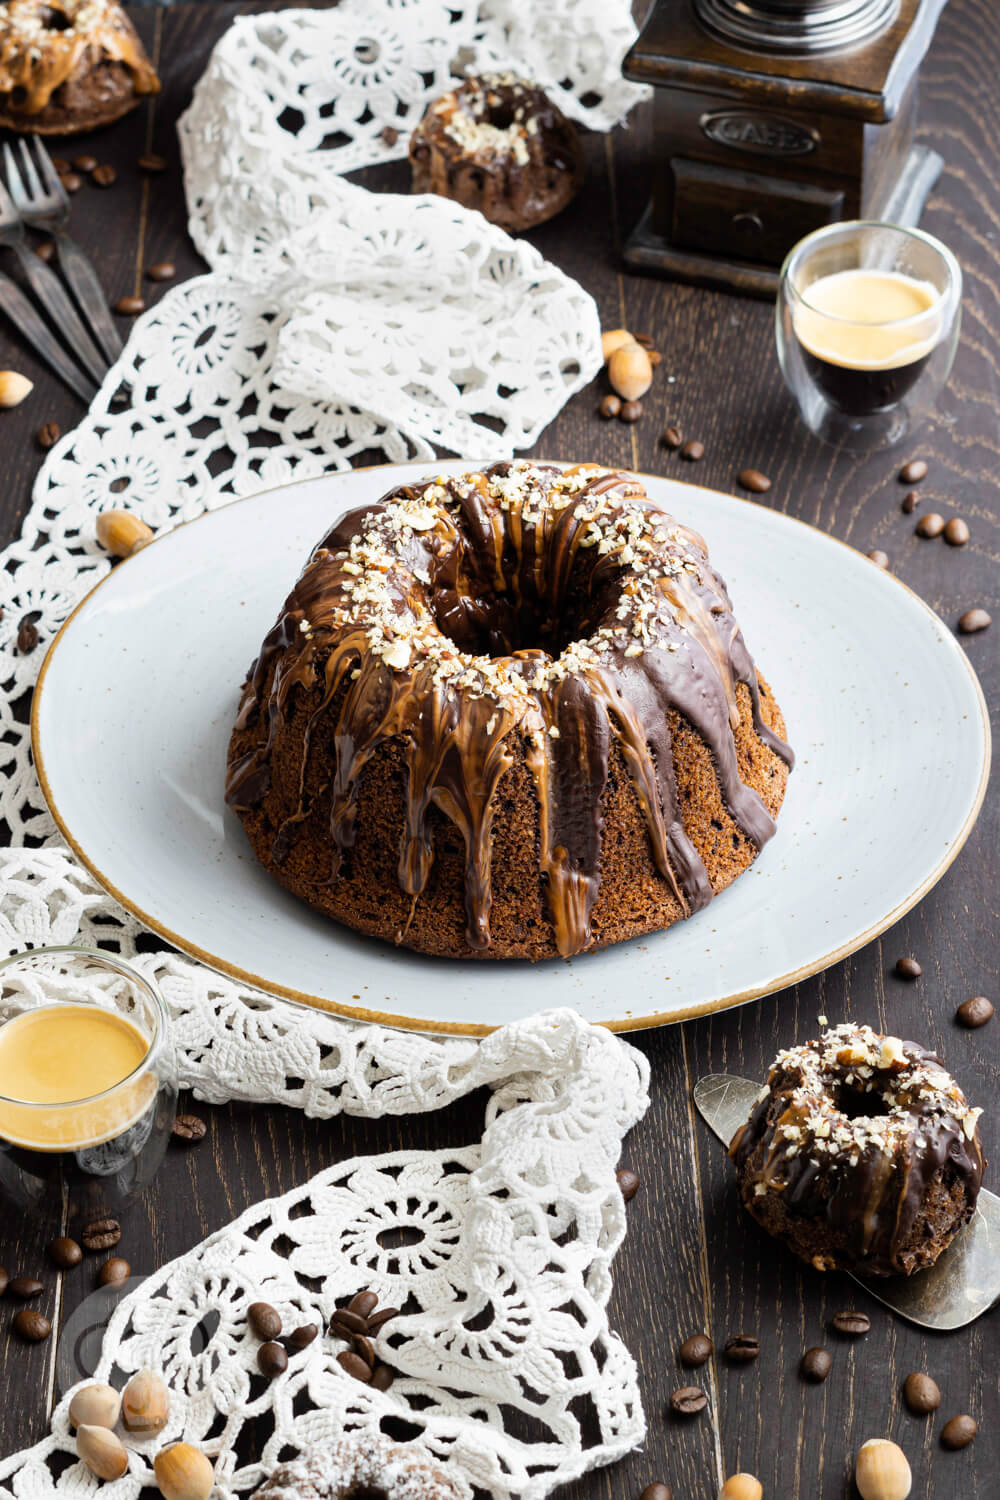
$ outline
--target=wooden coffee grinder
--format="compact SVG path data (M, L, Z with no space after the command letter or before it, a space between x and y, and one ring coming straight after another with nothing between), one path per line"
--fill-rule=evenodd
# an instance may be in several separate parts
M655 0L647 22L623 64L626 77L654 85L654 179L649 207L625 246L625 260L632 268L762 296L774 295L784 254L804 235L832 221L861 218L915 225L943 164L936 152L914 142L919 71L946 0Z

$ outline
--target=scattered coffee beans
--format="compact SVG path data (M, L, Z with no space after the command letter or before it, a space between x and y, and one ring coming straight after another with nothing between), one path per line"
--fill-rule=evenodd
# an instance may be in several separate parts
M961 517L952 517L946 524L943 531L944 541L954 547L964 546L970 540L970 531L966 522Z
M81 1262L83 1255L80 1245L73 1239L69 1237L59 1237L52 1240L47 1247L49 1257L55 1266L61 1269L71 1269Z
M51 159L53 167L57 174L62 175L71 170L71 165L69 161L61 157L56 156Z
M74 158L72 164L75 169L80 172L86 174L93 172L98 165L98 161L94 156L87 154L83 154Z
M390 1388L394 1380L394 1373L387 1365L377 1365L372 1372L370 1383L373 1389L384 1393Z
M667 427L661 437L661 442L662 446L671 451L679 449L682 445L683 439L681 430L675 424Z
M387 147L392 148L398 143L400 133L396 128L387 125L380 131L380 138Z
M619 420L629 425L634 424L640 420L643 410L640 400L627 400L622 403L619 414Z
M35 1278L24 1276L18 1276L9 1281L7 1290L10 1295L20 1300L28 1300L37 1296L44 1290L43 1283Z
M705 449L704 444L698 440L690 440L682 446L680 453L680 457L685 460L693 462L699 461L704 457Z
M806 1379L815 1383L820 1383L826 1380L832 1368L832 1357L827 1349L817 1346L806 1351L802 1358L801 1365L802 1374Z
M348 1375L366 1384L370 1383L372 1379L372 1370L364 1359L352 1350L347 1350L337 1355L337 1361Z
M831 1320L832 1327L839 1333L852 1338L864 1336L870 1331L871 1325L870 1319L866 1314L853 1310L838 1312Z
M622 404L620 398L612 392L604 396L599 404L598 413L604 419L609 420L619 416Z
M903 1387L903 1398L909 1410L915 1414L924 1415L937 1409L941 1401L941 1393L935 1381L923 1372L913 1372L906 1377Z
M168 162L164 157L155 153L146 153L138 159L137 164L140 171L150 174L157 174L167 171Z
M700 1333L691 1336L682 1343L678 1351L678 1357L683 1365L693 1367L701 1366L710 1358L714 1351L713 1343L707 1335Z
M116 1219L108 1217L86 1225L81 1235L81 1243L86 1251L97 1252L112 1248L119 1243L121 1236L121 1225Z
M36 435L36 441L41 448L47 450L51 448L58 442L61 435L61 430L57 422L47 422L40 427Z
M49 1320L38 1312L32 1309L24 1309L17 1313L12 1322L12 1328L16 1335L26 1342L41 1342L48 1338L52 1331L52 1326Z
M257 1364L260 1371L266 1378L271 1379L284 1372L288 1367L288 1356L284 1347L276 1341L267 1341L260 1346L257 1352Z
M181 1114L176 1117L172 1126L172 1133L173 1137L185 1143L195 1143L203 1139L207 1133L207 1126L204 1120L192 1114Z
M349 1340L356 1335L365 1335L368 1331L368 1324L365 1318L353 1312L348 1308L336 1310L332 1316L330 1327L331 1332Z
M620 1168L616 1173L616 1180L624 1201L629 1203L638 1190L640 1183L639 1175L631 1168Z
M748 1363L757 1359L760 1353L760 1344L758 1339L752 1336L744 1334L739 1334L729 1339L725 1346L725 1356L730 1362L739 1363Z
M903 956L897 959L895 966L895 972L898 977L908 981L914 981L922 975L922 968L918 961L912 956Z
M37 647L39 638L33 613L25 616L20 622L16 639L16 648L19 654L25 655L30 653Z
M78 192L83 186L83 178L80 174L70 171L60 175L60 180L63 187L67 193L74 194Z
M361 1318L367 1320L377 1307L378 1299L377 1294L367 1289L356 1294L349 1302L347 1310Z
M319 1333L319 1328L317 1324L311 1323L298 1327L288 1336L287 1343L294 1353L300 1352L310 1345L317 1337Z
M277 1340L282 1330L282 1320L275 1308L266 1302L258 1301L249 1305L247 1312L247 1321L253 1333L262 1340L267 1341Z
M737 477L738 484L749 491L756 493L764 493L770 489L771 485L770 478L758 470L752 468L748 468L741 471Z
M992 618L986 610L980 607L975 607L968 610L959 618L958 625L959 631L964 634L970 634L977 633L988 628L992 622Z
M654 1482L644 1488L640 1495L638 1500L673 1500L672 1492L669 1486L661 1482Z
M9 1278L5 1269L0 1265L0 1298L4 1295L9 1282Z
M903 465L898 476L900 482L909 485L917 484L924 479L928 472L928 465L926 461L920 460L912 460Z
M164 282L174 279L176 275L176 265L169 261L164 261L153 264L146 268L146 277L153 282Z
M48 263L52 261L55 255L56 248L54 241L48 240L40 243L35 249L35 253L43 262Z
M994 1006L986 996L975 996L964 1002L959 1006L956 1012L956 1017L961 1024L971 1029L977 1028L987 1023L992 1017L994 1013Z
M978 1424L972 1417L966 1414L961 1414L950 1419L943 1428L941 1434L941 1442L944 1447L950 1450L958 1450L967 1446L976 1437L978 1430Z
M911 490L905 495L901 504L901 509L904 514L911 515L919 502L919 494L915 491Z
M122 1286L129 1278L131 1274L131 1267L127 1260L121 1257L111 1257L101 1266L97 1279L98 1285L104 1287L115 1287Z
M920 537L926 539L934 539L941 535L946 525L944 518L938 512L930 512L923 515L918 522L916 528L916 534Z
M114 167L107 163L96 165L91 174L91 179L98 187L107 188L113 185L117 179L117 173Z
M370 1369L374 1369L376 1362L375 1350L369 1339L363 1335L356 1335L352 1341L354 1350L368 1365Z
M391 1306L379 1311L367 1319L367 1325L368 1333L373 1334L387 1322L395 1317L399 1316L399 1309Z
M686 1417L697 1415L706 1408L708 1401L706 1393L700 1388L693 1386L685 1386L674 1391L669 1398L670 1408L675 1414Z
M136 296L123 296L114 304L114 311L121 316L137 316L146 310L146 303L142 297Z
M887 554L883 551L879 549L873 549L867 553L867 557L879 568L884 570L888 570L889 564L889 559Z

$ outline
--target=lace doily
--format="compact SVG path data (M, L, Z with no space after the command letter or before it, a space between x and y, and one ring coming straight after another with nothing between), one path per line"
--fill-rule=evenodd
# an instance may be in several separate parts
M551 1488L628 1452L645 1436L633 1359L606 1321L611 1261L625 1233L625 1207L613 1175L621 1138L645 1109L647 1074L642 1056L568 1012L553 1012L488 1037L449 1072L452 1098L488 1082L495 1086L482 1145L454 1152L400 1152L338 1164L281 1198L255 1205L230 1225L144 1281L114 1310L94 1378L120 1385L143 1366L161 1371L172 1393L169 1423L157 1439L130 1441L130 1466L125 1477L100 1489L111 1500L134 1500L152 1477L152 1454L180 1436L212 1457L222 1494L247 1493L280 1462L344 1433L419 1438L436 1457L449 1460L470 1485L496 1496L540 1500ZM257 1299L275 1306L287 1331L312 1321L324 1330L336 1306L366 1286L403 1314L380 1329L376 1351L397 1375L386 1394L356 1382L335 1360L345 1346L326 1333L290 1360L287 1372L269 1383L256 1372L258 1341L246 1327L246 1308ZM0 1465L0 1495L35 1500L93 1494L96 1484L77 1460L67 1412L72 1391L58 1405L50 1438Z

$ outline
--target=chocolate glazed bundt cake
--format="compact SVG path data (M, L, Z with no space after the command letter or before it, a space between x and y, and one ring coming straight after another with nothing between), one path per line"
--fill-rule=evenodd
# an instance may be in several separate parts
M703 542L650 501L637 477L586 465L565 469L522 462L406 485L343 518L315 549L250 672L229 749L227 795L263 865L292 892L351 928L435 955L541 959L594 949L668 926L698 910L741 873L773 834L791 760L780 709L755 669Z
M985 1164L977 1125L981 1110L972 1107L935 1055L912 1043L874 1033L869 1027L844 1024L779 1055L747 1123L738 1130L730 1146L746 1208L766 1230L819 1270L847 1269L866 1276L908 1275L932 1265L974 1212Z

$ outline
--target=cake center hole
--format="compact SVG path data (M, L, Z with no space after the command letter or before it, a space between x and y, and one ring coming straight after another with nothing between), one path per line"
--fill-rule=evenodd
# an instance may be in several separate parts
M882 1093L876 1090L869 1092L846 1085L838 1090L836 1104L839 1111L850 1120L883 1116L889 1114L889 1107Z

